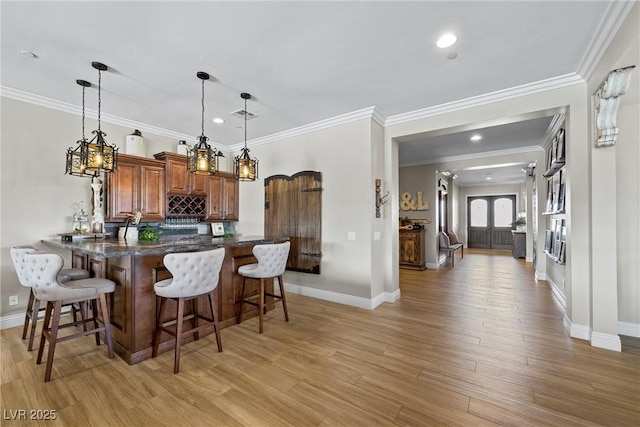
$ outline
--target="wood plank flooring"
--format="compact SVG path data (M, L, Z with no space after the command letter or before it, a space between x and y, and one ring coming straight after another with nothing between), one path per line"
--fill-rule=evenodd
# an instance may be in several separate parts
M35 365L36 352L28 352L19 327L1 331L1 425L96 426L415 426L444 425L467 426L509 425L514 426L640 426L640 347L632 341L618 353L591 347L586 341L571 339L562 327L563 311L545 283L533 281L532 266L504 251L468 250L452 269L416 271L400 270L402 300L370 311L294 295L287 295L291 322L285 323L280 305L266 316L264 335L258 335L256 317L222 331L223 353L218 353L213 335L183 346L180 374L172 374L173 356L171 352L131 367L119 358L108 360L106 346L95 347L92 336L63 343L57 347L51 383L43 383L44 365ZM30 410L55 410L56 421L31 419ZM17 410L26 410L26 420L11 420Z

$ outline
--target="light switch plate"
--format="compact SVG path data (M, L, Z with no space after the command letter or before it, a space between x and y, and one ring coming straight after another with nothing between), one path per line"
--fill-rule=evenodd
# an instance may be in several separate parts
M348 237L347 235L348 240L355 241L356 239L356 233L354 232L348 232Z
M379 232L374 232L373 235L373 239L376 240L380 240L381 238L381 233Z

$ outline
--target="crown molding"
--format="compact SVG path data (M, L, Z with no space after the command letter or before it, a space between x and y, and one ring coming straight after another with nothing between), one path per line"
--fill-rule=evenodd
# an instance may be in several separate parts
M452 112L464 109L481 106L487 104L511 99L546 91L567 87L585 82L576 72L567 74L522 85L485 94L459 100L423 109L388 117L385 122L385 126L389 126Z
M372 119L384 126L384 117L376 107L372 106L316 122L273 134L264 137L253 139L247 142L248 147L253 147L266 144L288 138L301 135L307 133L340 125L367 118ZM240 150L244 145L245 142L229 146L230 150Z
M555 114L546 132L541 141L541 145L545 151L551 144L553 139L564 123L565 117L565 113L559 113Z
M0 86L0 96L64 112L81 116L82 112L81 107L64 102L55 100L4 86ZM187 142L196 143L198 138L169 130L144 123L108 114L101 113L101 121L108 123L139 130L157 135L179 140L186 140ZM85 117L97 120L97 110L85 109Z
M629 13L633 7L637 0L632 1L613 1L609 3L603 15L577 68L577 72L586 82L590 79L595 68L608 48Z
M428 161L414 162L410 162L399 164L399 167L407 167L449 162L468 160L501 156L525 153L531 152L542 151L542 147L538 145L524 147L507 149L503 150L498 150L474 153L455 156L449 156L431 159Z

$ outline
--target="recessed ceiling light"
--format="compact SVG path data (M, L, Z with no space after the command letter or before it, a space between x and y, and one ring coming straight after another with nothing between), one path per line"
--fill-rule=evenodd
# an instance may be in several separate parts
M222 124L226 121L224 119L220 118L214 118L212 119L213 123L218 124Z
M34 52L26 50L22 50L21 53L23 55L29 58L38 58L38 57Z
M446 33L439 38L437 42L437 47L442 48L446 48L451 46L457 41L457 37L452 33Z
M447 54L447 58L451 60L458 58L457 57L457 53L455 52L449 52L451 53Z
M478 141L482 139L482 136L478 134L475 134L470 137L470 140L476 142L474 141Z

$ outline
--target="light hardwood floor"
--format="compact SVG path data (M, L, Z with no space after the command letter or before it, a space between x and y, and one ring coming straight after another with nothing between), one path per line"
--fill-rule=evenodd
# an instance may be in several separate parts
M590 347L588 342L569 338L562 325L563 311L545 283L532 280L532 266L503 252L491 255L486 251L468 250L452 269L417 271L400 270L402 300L370 311L289 294L288 301L291 322L285 323L280 305L266 316L264 335L258 335L256 318L222 331L223 353L218 353L213 335L183 346L180 374L172 374L173 356L171 352L134 366L107 357L106 346L96 347L91 336L58 345L51 383L43 383L44 365L35 366L36 352L28 352L17 327L1 333L1 382L2 426L22 425L109 426L337 426L511 425L518 426L584 426L589 425L640 426L640 348L630 344L620 353ZM11 421L11 411L28 410L56 410L56 421Z

